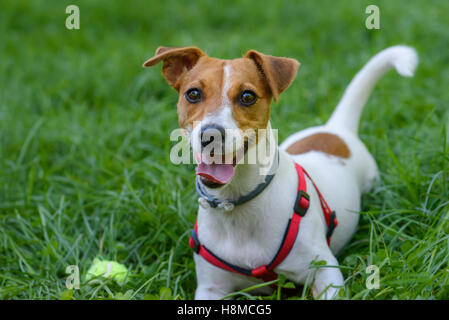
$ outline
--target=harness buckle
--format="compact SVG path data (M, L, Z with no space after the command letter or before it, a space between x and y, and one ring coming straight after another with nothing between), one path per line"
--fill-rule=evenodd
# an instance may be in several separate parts
M295 201L294 210L294 212L301 216L302 217L305 215L309 207L310 199L309 195L305 192L302 190L300 190L297 195L297 197Z

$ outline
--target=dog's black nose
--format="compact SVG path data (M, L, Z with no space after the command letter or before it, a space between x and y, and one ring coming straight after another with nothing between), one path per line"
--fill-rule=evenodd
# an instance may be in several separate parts
M223 143L225 138L225 130L222 126L214 124L210 124L212 125L207 125L201 128L200 139L201 137L201 143L202 147L206 147L209 144L213 142L215 137L218 139L222 138L221 139L222 144Z

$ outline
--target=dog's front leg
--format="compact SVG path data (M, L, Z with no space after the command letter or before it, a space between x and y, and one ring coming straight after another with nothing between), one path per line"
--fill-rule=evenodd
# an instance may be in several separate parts
M236 284L233 278L234 275L224 270L218 268L212 265L197 254L194 254L194 259L196 264L197 286L195 293L195 300L218 300L223 298L234 290Z
M314 298L319 299L332 299L336 297L344 285L344 279L342 274L338 266L338 262L334 256L329 252L329 255L324 259L329 267L324 266L320 268L314 272L314 282L312 287L312 291Z

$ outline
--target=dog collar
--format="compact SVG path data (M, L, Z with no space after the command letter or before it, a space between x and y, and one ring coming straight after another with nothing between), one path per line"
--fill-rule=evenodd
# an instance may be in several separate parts
M207 193L202 187L198 175L195 181L196 190L200 197L198 199L199 204L203 207L207 207L207 205L213 208L221 208L227 211L232 211L235 207L235 206L243 204L253 199L263 192L273 179L275 174L275 173L266 176L263 182L256 186L257 187L247 194L235 199L220 200ZM279 152L277 149L277 163L279 163ZM274 162L269 172L271 172L275 164Z

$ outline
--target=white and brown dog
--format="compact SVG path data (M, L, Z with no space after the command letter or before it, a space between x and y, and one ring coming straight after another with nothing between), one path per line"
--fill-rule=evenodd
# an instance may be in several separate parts
M307 213L302 219L299 231L284 260L272 270L297 284L311 283L314 297L332 299L345 284L335 256L351 238L358 225L361 194L369 189L378 177L377 164L357 135L359 121L363 107L378 79L393 66L401 76L412 76L418 61L416 52L408 46L393 46L374 56L353 79L326 125L314 127L295 133L278 147L270 123L270 105L294 80L299 63L293 59L266 55L253 50L246 53L243 58L228 60L212 58L196 47L175 48L159 47L155 56L145 62L143 66L152 66L163 61L163 74L170 85L179 92L178 109L179 125L189 133L194 156L197 162L197 186L202 200L198 213L196 240L208 249L212 256L235 268L230 271L211 263L199 254L194 254L198 284L195 299L219 299L230 293L264 281L232 270L249 270L267 265L278 253L297 198L298 178L295 162L300 164L309 174L339 219L329 245L326 240L327 227L318 194L310 178L306 179L310 201ZM261 147L275 152L261 152L254 164L246 162L251 149L266 145L275 147ZM266 174L261 174L262 168L275 163L278 158L278 164L268 180ZM311 262L326 260L326 267L311 268ZM266 285L255 293L269 293L272 289ZM218 131L221 136L209 135L206 130ZM215 145L213 152L204 150ZM212 199L222 205L213 205Z

